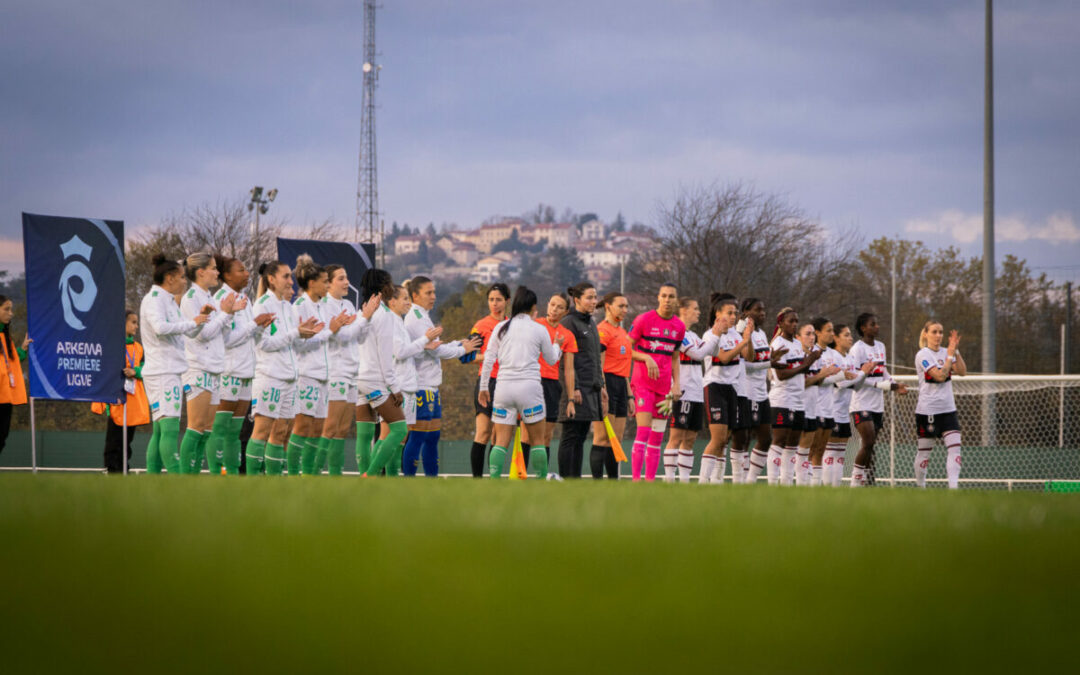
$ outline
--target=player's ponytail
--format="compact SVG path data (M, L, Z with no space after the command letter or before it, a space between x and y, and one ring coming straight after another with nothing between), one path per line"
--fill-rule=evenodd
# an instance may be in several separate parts
M298 284L301 289L306 291L311 281L317 280L322 273L326 272L324 268L316 263L310 255L305 253L298 256L294 273Z
M377 268L369 268L364 274L361 280L361 288L362 302L374 295L379 295L383 302L387 302L394 297L395 293L393 280L391 275L388 271Z
M168 259L164 253L159 252L152 257L151 262L153 269L152 279L154 284L160 286L165 282L165 278L181 270L180 264L174 260Z
M536 306L538 301L535 292L521 284L516 290L513 299L511 312L509 318L503 324L499 330L499 336L500 340L504 338L508 330L511 321L519 314L530 314Z
M259 281L257 289L257 294L260 298L269 291L270 287L269 279L274 276L285 263L277 260L262 263L258 269Z
M716 317L723 309L726 305L738 306L736 297L730 293L720 292L713 292L710 296L710 304L709 327L716 321Z
M197 252L186 257L184 261L184 268L186 275L190 281L195 282L197 271L208 268L213 261L214 263L214 258L211 254L204 252Z
M793 308L789 307L785 307L777 314L775 327L773 335L773 340L781 333L780 326L784 319L787 314L796 312Z
M938 321L931 319L925 323L921 330L918 342L920 349L928 347L928 334L931 327L935 325L942 325Z

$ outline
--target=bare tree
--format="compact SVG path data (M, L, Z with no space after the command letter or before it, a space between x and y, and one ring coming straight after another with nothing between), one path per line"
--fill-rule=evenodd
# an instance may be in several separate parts
M241 259L254 272L260 262L274 258L276 254L276 240L284 231L284 222L274 218L261 218L257 236L250 224L253 218L247 209L247 200L243 197L216 203L206 202L167 216L157 225L128 241L126 257L128 306L136 309L152 283L151 257L160 252L172 259L181 260L190 253L207 251ZM329 231L326 225L310 226L312 233Z
M631 265L632 290L649 297L662 282L676 282L681 295L693 297L704 303L712 291L725 291L741 297L760 297L771 311L790 304L805 314L835 313L849 309L856 300L851 272L855 266L859 241L848 232L828 237L823 227L806 216L802 210L778 196L765 194L739 183L720 187L714 186L682 189L669 204L659 205L655 228L660 246L636 258Z

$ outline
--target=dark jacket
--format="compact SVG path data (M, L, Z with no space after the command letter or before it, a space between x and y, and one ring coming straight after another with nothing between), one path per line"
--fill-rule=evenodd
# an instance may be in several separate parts
M574 354L575 387L583 392L592 391L598 392L604 387L605 381L602 369L602 349L596 324L590 315L572 309L562 320L562 325L574 334L577 344L578 352Z
M597 326L590 315L572 309L561 322L575 337L578 349L574 356L575 388L582 392L582 402L575 405L576 411L573 421L601 421L601 390L606 386L602 370L601 346ZM559 422L567 422L566 409L570 393L565 388L565 378L562 378L563 390L560 402Z

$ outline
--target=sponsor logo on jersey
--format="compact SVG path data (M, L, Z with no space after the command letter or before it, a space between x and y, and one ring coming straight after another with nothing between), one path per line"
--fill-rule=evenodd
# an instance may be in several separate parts
M523 416L530 416L536 414L542 413L544 410L542 405L539 405L523 410Z

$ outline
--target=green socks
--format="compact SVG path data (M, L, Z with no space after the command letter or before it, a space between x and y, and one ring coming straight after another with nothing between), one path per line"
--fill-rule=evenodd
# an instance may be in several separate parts
M507 449L501 446L493 446L489 455L489 477L494 478L500 478L504 465L507 453Z
M326 464L329 444L331 439L324 437L309 439L309 445L315 446L314 469L312 475L320 475L323 469Z
M329 474L339 476L343 474L344 461L345 439L329 439L328 449L327 447L328 470Z
M184 433L180 447L179 455L180 469L180 473L191 474L198 473L201 469L201 455L198 454L201 440L203 435L200 431L189 429Z
M211 475L221 475L224 464L225 441L232 425L232 412L216 412L211 430L210 436L205 447L205 456Z
M227 475L235 475L239 473L241 445L240 440L240 433L243 425L244 417L231 417L226 434L222 441L223 455L223 461Z
M356 422L356 455L359 474L365 474L371 461L371 443L374 436L375 428L374 422Z
M250 439L247 445L246 454L246 475L251 476L258 475L262 472L263 468L267 442L265 441Z
M267 443L265 447L265 466L266 474L280 476L285 465L286 459L285 450L284 446Z
M545 446L533 446L529 455L529 460L537 478L543 479L547 476L548 468L548 458Z
M160 433L158 448L161 460L167 472L171 474L180 473L180 456L178 450L179 418L165 417L158 421Z
M151 474L159 474L162 470L163 466L159 449L159 442L161 434L160 424L155 420L152 425L152 433L146 451L146 473Z
M387 466L393 454L398 453L399 457L401 446L407 432L407 425L403 419L389 424L389 432L386 438L379 442L376 453L366 471L369 476L374 476Z
M302 459L307 438L294 434L289 437L286 449L286 462L289 476L295 476L300 474Z
M303 475L312 475L321 471L323 461L325 461L325 448L323 454L322 461L318 461L318 450L324 439L320 437L298 437L294 435L293 438L298 438L302 441L301 460L301 471ZM289 440L291 446L292 439Z
M398 476L400 472L402 460L402 451L403 447L399 444L395 451L390 453L386 466L386 476Z

